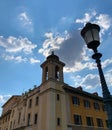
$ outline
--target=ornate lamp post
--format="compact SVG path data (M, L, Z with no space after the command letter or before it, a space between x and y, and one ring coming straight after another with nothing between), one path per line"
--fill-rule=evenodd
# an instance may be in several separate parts
M94 55L93 53L92 57L96 62L98 69L99 74L102 88L103 95L103 99L107 113L108 118L108 122L109 130L112 130L112 97L107 86L105 78L103 72L101 65L101 61L100 59L102 56L102 54L98 52L97 48L100 44L100 40L99 35L100 28L99 26L95 24L87 23L85 27L81 30L81 34L84 39L86 43L88 48L93 50L94 51Z

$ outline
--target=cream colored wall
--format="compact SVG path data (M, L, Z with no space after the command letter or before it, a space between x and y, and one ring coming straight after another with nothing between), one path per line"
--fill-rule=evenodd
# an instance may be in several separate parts
M13 108L15 105L16 103L17 105L18 100L22 97L18 96L14 96L10 98L9 101L8 101L4 104L2 113L1 120L2 124L1 125L1 129L3 130L6 129L4 130L8 129L9 130L10 126L11 113Z
M38 124L39 122L38 129L41 130L39 129L44 130L67 130L67 126L66 107L65 108L66 104L66 101L65 94L62 88L62 84L57 83L53 81L49 81L47 85L47 83L42 86L41 85L41 90L39 100L40 98L39 102L40 103L39 106ZM57 120L58 116L61 120L61 125L59 126L57 126ZM61 95L60 96L60 100L58 102L57 99L57 94Z
M10 113L1 118L1 127L0 125L1 129L1 130L5 130L8 129L9 123L9 119Z
M14 96L10 98L9 101L7 101L5 105L3 107L2 115L8 111L12 109L13 105L16 104L21 97L19 96Z
M9 128L10 128L12 122L12 128L11 126L12 129L17 128L18 128L25 125L25 111L26 109L23 98L22 96L20 100L18 103L17 105L16 103L16 105L12 107L11 116L10 114ZM19 113L21 113L20 117L20 121L19 118ZM19 123L18 121L19 119Z

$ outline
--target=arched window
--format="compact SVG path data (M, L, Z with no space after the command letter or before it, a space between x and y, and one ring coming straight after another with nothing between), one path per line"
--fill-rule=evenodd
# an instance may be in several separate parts
M55 76L56 80L59 80L59 67L57 65L55 68Z
M45 79L48 80L48 67L46 67L45 70Z

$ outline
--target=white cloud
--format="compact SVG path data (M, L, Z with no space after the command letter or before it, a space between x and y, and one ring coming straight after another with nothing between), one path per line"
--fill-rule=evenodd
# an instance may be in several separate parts
M74 82L74 85L72 85L76 87L80 86L85 90L90 92L93 93L96 91L97 91L98 87L101 86L100 83L99 76L95 74L88 74L84 77L79 76L81 75L73 76L71 76L71 78Z
M28 62L32 64L40 63L40 60L38 60L35 58L31 57L27 58L25 56L25 58L21 56L7 55L3 54L2 56L4 60L9 61L13 61L17 63L24 63Z
M100 14L96 17L96 21L95 22L100 25L100 28L101 26L104 30L108 30L109 28L112 24L111 25L112 20L109 15L105 14Z
M31 64L40 63L40 61L36 59L32 58L30 58L30 62Z
M6 102L11 96L12 95L0 95L0 103L2 104Z
M13 95L0 95L0 105L1 106ZM2 112L2 108L0 106L0 114L0 116Z
M110 69L110 70L106 72L105 77L107 82L107 86L112 87L112 69Z
M14 61L19 63L23 62L27 62L29 60L26 58L21 57L23 56L19 56L7 55L4 54L1 56L5 59L3 60L10 61Z
M41 62L35 58L34 60L33 55L34 49L36 49L37 45L32 43L29 39L28 41L28 38L24 38L20 37L18 38L11 36L7 37L9 38L5 38L2 36L0 36L0 45L2 52L1 56L4 60L9 61L16 61L14 62L19 63L24 62L24 63L28 62L32 64Z
M23 13L19 14L19 18L22 22L23 20L24 25L28 25L26 24L31 25L32 23L32 21L28 16L26 12L21 12Z
M85 76L82 81L81 84L84 84L86 90L87 89L93 89L99 86L100 86L100 82L99 77L98 75L89 74Z
M74 66L68 67L65 66L64 71L65 72L69 73L72 72L79 72L85 69L91 70L96 69L97 69L96 64L93 62L88 62L80 61L76 61L75 63L74 61ZM84 59L83 58L83 60L84 60Z
M27 13L28 12L23 12L18 15L18 19L20 22L21 27L25 28L27 31L33 32L34 28L33 29L33 24L32 20Z
M53 33L51 32L47 32L47 34L46 32L44 36L51 39L53 38Z
M95 10L91 11L90 13L86 13L84 14L84 18L76 19L76 21L74 22L78 23L82 23L87 24L85 23L90 22L93 17L97 15L95 14L97 14Z
M39 49L39 53L42 53L45 57L49 55L51 51L51 50L55 50L60 49L60 45L64 40L68 39L69 36L67 32L65 31L63 36L61 36L58 32L58 35L54 36L55 35L51 32L49 32L45 33L45 38L46 36L45 42L44 40L42 48Z
M83 77L79 75L77 75L73 76L73 75L70 77L73 81L74 82L73 86L78 87L79 86L83 86L81 87L87 91L88 89L88 91L93 93L93 91L97 91L100 90L102 94L102 92L100 80L100 78L98 74L92 74L90 73L88 74L84 77ZM109 90L112 90L112 69L110 69L110 70L105 72L104 74L106 82L107 82L107 87L108 85Z
M100 33L101 41L103 40L102 36L105 34L105 30L106 31L111 27L112 23L112 19L109 15L105 14L100 14L95 18L97 19L93 22L99 25L101 29Z
M4 48L6 52L12 53L23 52L27 54L30 53L32 53L33 49L34 49L38 46L37 45L32 43L32 42L27 39L29 38L24 38L20 37L18 38L11 36L7 37L9 38L5 38L2 36L0 36L0 47L3 47Z
M101 63L103 68L104 68L112 64L112 58L108 59L107 59Z
M85 23L89 22L91 18L90 14L86 13L85 14L84 13L85 17L81 19L76 19L76 23Z

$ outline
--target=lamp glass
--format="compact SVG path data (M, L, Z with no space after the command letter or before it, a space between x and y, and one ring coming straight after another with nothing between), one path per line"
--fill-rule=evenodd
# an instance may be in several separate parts
M99 32L97 29L92 29L93 34L94 38L95 41L99 41L100 43Z
M89 42L93 41L92 31L90 30L88 30L85 34L85 38L86 44L91 43Z
M84 38L87 45L92 42L95 41L99 41L100 40L99 37L99 31L96 29L92 29L88 30L85 34Z

